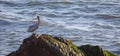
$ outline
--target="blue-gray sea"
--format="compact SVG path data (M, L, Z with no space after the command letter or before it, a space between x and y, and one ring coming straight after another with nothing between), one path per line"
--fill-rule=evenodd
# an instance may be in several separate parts
M66 38L72 41L77 45L83 45L87 44L98 45L105 49L110 51L114 53L120 54L120 0L0 0L0 56L4 56L13 51L17 50L24 39L30 36L32 34L29 32L27 32L28 27L33 24L35 23L31 21L34 19L35 21L36 17L35 14L40 14L41 19L41 23L40 27L36 32L40 34L50 34L56 36L61 36L64 38Z

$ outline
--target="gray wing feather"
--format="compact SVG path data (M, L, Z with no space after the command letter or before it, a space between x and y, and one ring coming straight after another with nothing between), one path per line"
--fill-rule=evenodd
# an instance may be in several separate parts
M34 25L30 26L27 31L30 32L31 32L35 31L38 27L37 23L36 25L35 23Z

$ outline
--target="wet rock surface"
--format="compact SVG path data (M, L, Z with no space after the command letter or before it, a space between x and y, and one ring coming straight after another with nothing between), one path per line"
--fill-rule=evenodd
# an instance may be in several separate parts
M51 35L45 34L40 35L38 34L32 34L31 36L25 39L24 39L22 44L17 51L13 52L6 56L118 56L116 55L111 53L105 50L98 46L86 45L81 46L79 47L72 43L70 40L64 39L61 37L55 37Z

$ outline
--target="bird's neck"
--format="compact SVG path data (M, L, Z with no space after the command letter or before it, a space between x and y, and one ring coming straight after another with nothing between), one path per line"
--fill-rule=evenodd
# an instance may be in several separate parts
M40 24L40 18L36 18L38 19L37 24Z

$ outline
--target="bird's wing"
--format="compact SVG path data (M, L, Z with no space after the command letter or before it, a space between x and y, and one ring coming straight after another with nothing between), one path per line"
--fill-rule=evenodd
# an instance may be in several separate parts
M30 32L31 32L35 31L36 27L36 24L35 24L33 25L32 25L29 27L27 31Z

